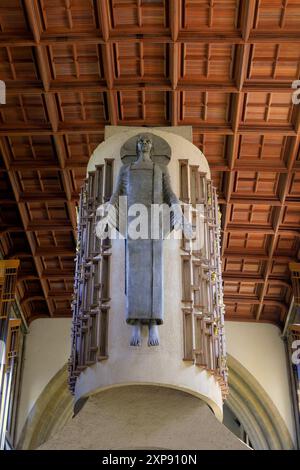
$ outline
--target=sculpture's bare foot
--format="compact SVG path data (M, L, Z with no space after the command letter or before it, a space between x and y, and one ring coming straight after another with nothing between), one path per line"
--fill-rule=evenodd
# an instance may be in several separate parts
M141 346L141 327L140 323L138 323L132 326L132 333L130 343L131 346Z
M150 323L149 326L149 333L148 342L148 346L158 346L159 344L159 338L158 327L156 323Z

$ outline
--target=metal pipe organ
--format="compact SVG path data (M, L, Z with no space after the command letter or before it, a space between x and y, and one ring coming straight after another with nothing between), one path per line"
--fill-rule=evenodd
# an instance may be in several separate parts
M21 319L16 317L15 313L12 307L15 303L15 299L17 279L17 272L21 261L14 259L12 260L0 260L0 449L6 449L13 445L15 431L16 403L19 386L20 368L19 356L21 347L23 340L21 329L22 323Z

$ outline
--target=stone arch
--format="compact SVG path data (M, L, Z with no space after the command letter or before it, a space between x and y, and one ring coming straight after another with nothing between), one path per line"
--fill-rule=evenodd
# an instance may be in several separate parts
M69 390L67 384L68 372L66 364L59 370L47 384L32 408L27 418L20 437L17 448L24 450L36 449L38 447L52 436L63 427L73 414L74 399Z
M242 424L250 439L255 450L289 450L294 448L293 443L288 429L284 421L277 408L267 393L255 378L241 363L228 354L229 384L229 395L226 402L228 406Z
M228 358L229 378L229 396L227 400L227 405L243 425L255 449L293 449L292 439L285 423L273 402L251 373L229 354ZM34 449L38 447L60 430L73 417L73 410L74 400L67 387L67 365L65 365L50 381L44 389L32 409L25 423L18 445L18 449Z

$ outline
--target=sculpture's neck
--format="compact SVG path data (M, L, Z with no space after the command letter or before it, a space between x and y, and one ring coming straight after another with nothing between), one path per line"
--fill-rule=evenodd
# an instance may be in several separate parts
M151 161L151 157L150 152L140 152L139 151L138 156L137 162L148 161L150 162Z

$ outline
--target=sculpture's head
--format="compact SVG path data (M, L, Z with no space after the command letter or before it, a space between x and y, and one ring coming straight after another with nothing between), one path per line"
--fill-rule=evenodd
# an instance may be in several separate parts
M139 135L137 141L137 146L136 151L137 149L137 154L142 153L149 153L150 155L152 154L153 144L151 136L148 134L142 134L144 135Z

